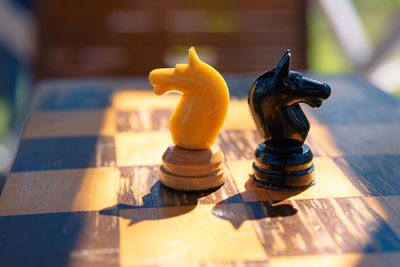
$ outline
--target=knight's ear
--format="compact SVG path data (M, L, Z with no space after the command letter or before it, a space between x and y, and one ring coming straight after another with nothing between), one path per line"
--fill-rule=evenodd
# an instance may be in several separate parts
M287 78L289 74L290 68L290 64L291 54L289 50L287 50L280 61L275 69L275 80L277 80L279 82L283 82L283 80Z
M200 59L197 54L194 48L195 47L191 47L188 52L189 63L189 67L195 67L198 61L199 63Z

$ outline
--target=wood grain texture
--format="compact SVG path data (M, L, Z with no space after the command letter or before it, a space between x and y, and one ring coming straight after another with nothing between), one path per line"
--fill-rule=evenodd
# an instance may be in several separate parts
M120 247L121 265L153 265L212 262L227 262L253 260L266 260L266 255L250 222L243 224L239 229L235 229L228 221L216 220L212 210L214 205L199 205L195 206L167 207L160 209L122 210L120 214L120 229L121 235L126 237L121 239ZM241 204L226 204L239 220L245 219L247 215Z
M76 169L41 172L20 172L12 173L8 178L4 191L0 200L0 215L12 215L31 214L64 212L77 211L86 211L99 210L117 204L117 200L118 180L115 168L90 168L86 169Z
M24 138L34 138L57 137L82 136L96 136L101 135L110 136L114 135L118 126L115 121L117 118L112 109L106 109L102 110L76 111L67 112L47 111L37 113L32 116L26 126L24 133Z
M179 99L179 95L168 95L160 99L146 88L146 83L135 80L61 80L42 83L21 141L18 153L0 199L0 266L33 266L54 265L61 266L156 266L163 265L220 266L397 266L400 258L400 228L398 211L400 207L400 139L400 103L356 76L318 77L332 85L332 97L317 110L304 108L311 123L311 132L306 141L313 151L316 171L316 184L305 191L273 191L255 186L249 178L255 148L261 140L248 113L246 97L252 78L228 76L227 81L232 98L227 120L217 142L224 154L227 177L225 184L217 190L192 194L172 191L159 182L159 169L162 153L171 143L168 127L168 119Z

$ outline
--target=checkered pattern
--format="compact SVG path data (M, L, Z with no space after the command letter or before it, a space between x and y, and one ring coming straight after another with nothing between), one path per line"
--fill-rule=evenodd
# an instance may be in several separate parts
M313 150L317 184L302 192L278 192L256 187L249 179L255 148L261 140L255 129L244 98L247 88L230 88L232 94L241 97L232 99L226 124L217 141L225 155L228 177L224 186L217 191L191 194L172 191L161 185L157 177L163 151L172 143L167 122L180 96L175 95L157 96L136 81L55 81L42 84L21 141L18 153L0 199L0 266L143 266L191 264L196 265L294 265L318 265L329 264L337 266L380 265L396 266L400 257L400 181L400 103L355 76L344 77L320 78L331 84L333 96L318 110L305 109L312 126L307 142Z

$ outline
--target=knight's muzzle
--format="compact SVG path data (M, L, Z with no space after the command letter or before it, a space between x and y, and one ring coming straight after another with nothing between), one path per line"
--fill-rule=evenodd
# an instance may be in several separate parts
M325 83L323 83L323 87L322 91L323 93L322 95L323 99L327 99L330 95L331 93L331 89L329 85Z
M152 85L156 87L162 84L167 84L167 85L172 82L173 82L174 77L174 73L175 69L173 68L163 68L159 69L156 69L151 71L149 75L149 80Z

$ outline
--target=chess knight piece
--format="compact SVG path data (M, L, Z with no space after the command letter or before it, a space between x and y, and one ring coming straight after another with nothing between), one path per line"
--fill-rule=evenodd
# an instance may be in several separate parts
M174 145L168 147L162 158L163 164L160 168L160 180L165 186L182 191L199 191L217 188L223 184L226 176L224 169L224 156L218 146L214 144L225 120L227 114L229 102L229 93L228 88L222 76L213 68L199 59L194 48L190 48L188 53L189 59L189 64L177 64L175 68L155 69L149 75L150 82L154 87L154 92L158 95L162 95L172 91L182 93L180 100L169 121L169 127Z
M314 173L313 156L309 146L304 143L310 128L309 123L299 104L301 102L305 103L314 108L318 108L324 100L330 96L331 90L329 85L304 77L300 73L290 70L290 64L291 54L288 50L274 69L266 72L255 80L249 91L248 102L251 113L259 132L264 137L264 142L260 143L255 152L255 161L253 165L253 181L270 189L283 190L294 190L303 189L313 184L314 180Z

